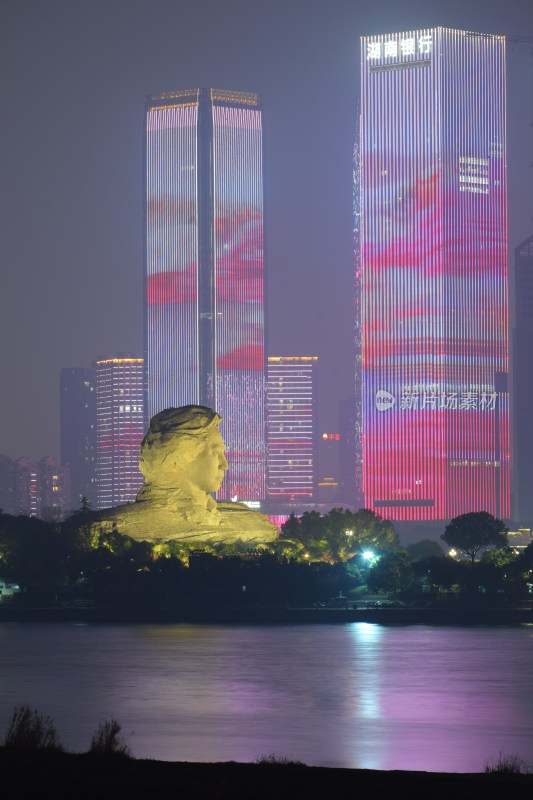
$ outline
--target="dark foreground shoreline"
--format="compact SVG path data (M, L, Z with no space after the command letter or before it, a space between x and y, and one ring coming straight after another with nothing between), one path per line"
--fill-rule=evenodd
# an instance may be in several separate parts
M445 608L377 608L365 609L258 607L237 606L233 607L194 607L172 608L151 607L89 608L30 608L6 604L0 607L0 622L62 622L156 624L243 624L248 625L311 624L365 622L386 624L471 625L500 625L533 624L533 610L529 608L513 609L505 608L485 609L477 607Z
M3 796L12 799L46 797L62 800L141 798L196 800L258 800L264 798L280 800L383 800L396 797L410 800L469 799L496 800L527 797L533 786L533 775L512 775L476 773L444 773L385 771L316 767L294 764L273 764L168 762L131 759L120 756L96 756L88 754L49 754L39 751L28 754L0 750L0 769Z

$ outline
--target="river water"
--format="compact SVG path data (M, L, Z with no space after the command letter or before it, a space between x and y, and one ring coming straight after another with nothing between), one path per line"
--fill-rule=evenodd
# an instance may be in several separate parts
M460 627L358 623L284 626L80 624L70 623L0 623L0 734L4 731L14 706L27 703L52 719L67 750L85 753L99 722L114 717L122 724L122 732L135 757L172 761L251 761L273 754L315 765L386 770L480 772L502 754L518 754L529 766L533 764L533 625Z

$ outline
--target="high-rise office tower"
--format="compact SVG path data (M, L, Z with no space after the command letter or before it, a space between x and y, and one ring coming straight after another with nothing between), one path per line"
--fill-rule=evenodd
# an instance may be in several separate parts
M436 28L364 37L361 41L361 101L358 151L360 195L358 283L360 292L362 417L362 474L365 506L393 520L446 520L464 512L484 510L506 519L510 513L507 254L505 112L505 37Z
M312 501L315 491L315 418L314 401L316 356L267 357L267 419L268 453L268 495L270 507L276 504L282 505L294 501Z
M320 433L316 443L316 473L317 477L316 482L315 496L318 503L338 503L340 498L341 482L340 464L341 446L341 436L339 432L329 432Z
M97 454L97 508L101 509L134 501L143 479L138 467L140 446L145 431L143 407L144 395L144 359L120 355L115 358L96 360Z
M70 473L72 502L75 509L80 507L81 498L86 497L94 508L96 503L96 369L74 368L61 368L60 375L60 428L61 464L69 467Z
M533 345L533 235L515 248L514 276L515 282L515 307L513 341L513 414L514 516L521 525L533 526L533 493L532 488L533 466L533 416L531 411L533 394L533 372L531 364Z
M149 96L146 109L145 158L145 356L147 371L147 419L165 408L197 403L214 408L222 415L221 432L226 443L229 469L218 496L243 501L264 499L266 458L264 403L265 381L263 287L263 174L262 107L259 95L210 89L193 89Z
M68 467L59 465L53 457L46 457L38 461L25 457L13 460L1 455L0 462L2 468L0 472L0 495L7 501L3 508L4 512L15 515L24 515L41 518L53 522L60 521L71 514L70 471Z
M38 462L39 487L39 495L40 505L38 515L44 519L54 522L60 521L71 514L71 485L70 470L68 466L59 465L53 457L45 457Z

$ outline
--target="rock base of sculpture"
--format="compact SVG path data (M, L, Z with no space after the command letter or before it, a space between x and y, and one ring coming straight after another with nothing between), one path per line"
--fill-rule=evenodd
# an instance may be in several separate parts
M90 525L98 528L111 531L114 527L121 533L135 540L153 542L180 541L184 543L191 542L214 541L223 544L230 544L239 541L248 542L254 545L274 541L280 535L277 527L269 521L266 515L249 509L245 504L220 502L210 511L192 506L178 509L170 508L152 503L135 502L93 513Z

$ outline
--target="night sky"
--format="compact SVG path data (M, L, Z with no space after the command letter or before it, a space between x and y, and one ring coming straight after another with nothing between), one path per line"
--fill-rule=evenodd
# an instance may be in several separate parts
M59 456L59 372L62 367L89 366L95 358L129 351L142 355L142 149L145 95L189 87L211 87L263 94L266 166L268 354L273 355L318 355L318 428L338 429L338 402L354 394L353 349L352 159L359 74L359 36L436 26L528 37L530 42L509 44L508 138L510 251L533 232L533 7L531 0L507 0L497 5L486 0L233 0L2 0L0 7L0 261L2 280L0 299L0 452L12 457Z

